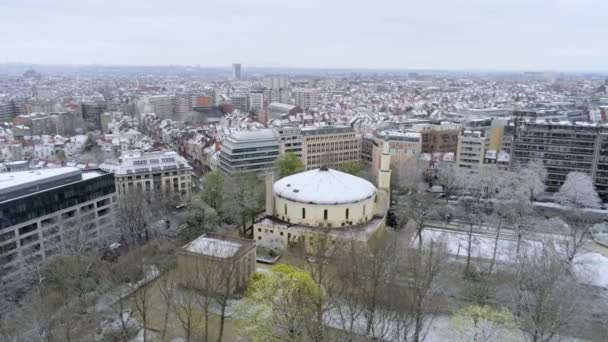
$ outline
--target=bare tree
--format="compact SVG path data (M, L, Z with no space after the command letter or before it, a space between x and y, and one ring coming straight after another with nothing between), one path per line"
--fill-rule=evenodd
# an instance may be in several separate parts
M580 253L582 249L591 237L591 231L597 221L580 210L573 210L575 211L563 216L563 218L567 225L566 230L565 252L568 263L571 264Z
M199 303L198 299L199 295L192 291L181 290L176 292L175 297L174 313L184 332L186 342L197 341L196 329L204 319L200 311Z
M458 168L455 164L449 163L439 164L437 171L437 176L439 184L441 184L443 189L443 195L445 196L446 202L453 196L456 194L462 183L463 173L462 169Z
M248 222L254 223L255 218L263 209L265 197L264 194L263 182L259 182L254 173L232 175L226 182L226 190L224 196L226 202L225 207L225 212L236 222L240 223L242 230L242 236L246 235L246 231Z
M438 291L438 278L445 262L447 256L441 251L445 248L438 241L432 241L426 250L411 250L407 255L408 276L410 283L412 310L414 323L412 338L414 342L418 342L424 339L424 335L425 322L432 310L432 305L431 300L432 294Z
M394 163L393 166L395 181L393 184L406 192L418 192L425 191L428 187L427 181L429 178L430 162L419 158L414 158L406 161Z
M398 210L397 214L400 222L407 222L408 220L412 222L414 226L415 238L418 242L418 248L422 250L423 240L423 231L429 221L437 216L437 208L434 199L430 194L423 192L422 193L412 192L408 197L403 204Z
M118 224L123 231L123 237L130 245L140 245L149 240L149 228L152 220L151 215L152 215L147 198L141 191L134 190L120 196L118 204L116 219Z
M517 271L515 279L516 283L512 287L514 294L514 303L516 316L518 317L521 329L526 333L530 341L537 342L548 342L556 340L569 326L575 326L578 317L580 292L578 284L567 271L567 267L558 256L552 242L546 242L537 248L528 250L520 254L517 260Z

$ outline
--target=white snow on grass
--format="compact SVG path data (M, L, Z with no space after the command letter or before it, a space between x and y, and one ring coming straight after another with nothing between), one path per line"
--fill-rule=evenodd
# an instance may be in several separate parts
M608 257L594 251L590 251L576 257L574 261L574 268L581 282L591 285L608 289ZM432 240L445 243L448 254L458 257L466 257L467 253L468 239L467 232L439 230L430 228L423 231L423 242L426 246ZM473 234L472 243L472 256L476 258L486 259L488 260L492 258L495 242L493 237L475 234ZM515 263L517 242L515 240L502 238L498 240L496 260L503 263ZM542 242L538 241L524 240L521 247L523 251L530 248L539 248ZM563 252L563 245L558 245L557 250Z
M466 232L458 231L450 231L431 229L425 229L423 232L423 242L426 246L432 240L445 243L449 254L459 257L463 257L467 255L468 241L468 236ZM494 251L495 237L473 234L471 244L472 256L476 258L487 259L491 259ZM503 238L499 238L497 246L496 260L503 262L514 262L517 246L517 241ZM537 246L541 243L536 241L523 240L521 248L528 248L532 246Z
M586 282L590 285L601 287L608 290L608 257L605 256L597 252L588 252L575 258L575 269L577 274L583 282Z

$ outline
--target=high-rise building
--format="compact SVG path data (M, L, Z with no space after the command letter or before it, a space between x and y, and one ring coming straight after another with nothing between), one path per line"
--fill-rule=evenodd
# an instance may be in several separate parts
M249 110L259 113L264 107L264 93L262 92L252 92L250 93L249 94Z
M219 167L224 174L230 175L242 172L254 172L259 175L263 174L275 167L275 162L280 153L280 135L275 129L259 129L257 130L238 131L229 135L222 143Z
M566 121L553 122L549 121L521 121L516 122L513 152L513 167L521 167L534 160L542 160L547 170L548 175L546 183L548 191L557 191L565 180L568 173L573 172L582 172L593 176L595 167L596 149L599 154L601 149L598 141L601 132L607 131L604 127L592 124L576 124Z
M239 63L233 63L233 73L234 79L239 80L241 79L241 64Z
M320 99L320 95L318 90L314 88L295 88L291 91L294 98L294 104L304 109L311 109L317 107L319 104Z
M100 168L114 174L116 183L117 193L121 195L136 191L143 193L151 193L156 192L161 193L166 196L177 197L187 196L191 191L192 187L191 178L192 167L188 163L186 159L180 156L175 151L156 151L152 152L130 151L122 155L118 163L112 164L101 164Z
M16 109L13 102L11 101L0 101L0 122L11 122L16 115L17 117Z
M65 248L73 248L75 244L80 244L84 247L96 244L109 243L118 239L114 225L113 210L115 199L114 175L100 171L83 172L78 168L64 167L60 168L4 173L0 174L0 265L5 283L17 281L23 275L21 271L29 264L42 262L51 256L60 252Z
M343 164L349 162L359 163L361 158L361 137L356 133L352 127L344 126L327 126L323 127L305 127L301 129L303 137L302 160L307 170L315 169L324 166L334 168L338 168Z
M484 159L489 145L489 138L482 131L476 131L464 130L458 138L458 145L456 157L456 164L460 167L472 169L482 167L484 163Z
M103 102L87 102L81 104L81 108L82 116L85 122L86 128L89 130L101 130L101 114L106 111L106 104Z
M174 118L175 112L174 108L175 102L173 96L161 95L156 96L152 96L148 98L149 103L153 112L159 117L164 119L167 118L171 119Z
M289 82L286 76L272 76L270 77L265 77L263 81L264 83L264 88L268 89L269 90L274 90L285 89L289 88Z
M242 112L248 112L249 108L249 98L247 94L245 93L234 93L230 95L230 102L232 105L234 109L238 109Z
M290 95L290 91L287 89L271 89L266 91L266 93L270 103L274 102L281 103L289 103Z

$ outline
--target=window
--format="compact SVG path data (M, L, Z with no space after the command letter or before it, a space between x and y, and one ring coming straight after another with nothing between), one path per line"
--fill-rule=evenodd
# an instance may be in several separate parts
M328 211L326 208L324 211L324 220L327 220L328 218Z
M345 219L347 219L348 221L349 217L349 210L348 207L345 211Z
M363 205L363 215L367 214L366 213L366 205Z
M302 208L302 219L305 219L306 217L306 212L305 208Z
M284 215L287 215L287 206L288 205L284 204Z

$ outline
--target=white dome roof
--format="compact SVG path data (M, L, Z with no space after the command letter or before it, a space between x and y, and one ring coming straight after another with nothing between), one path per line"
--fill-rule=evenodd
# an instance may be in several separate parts
M302 203L323 204L341 204L357 202L370 198L376 193L376 189L374 185L365 179L342 172L331 169L315 169L286 177L274 183L273 191L275 195L289 200Z

